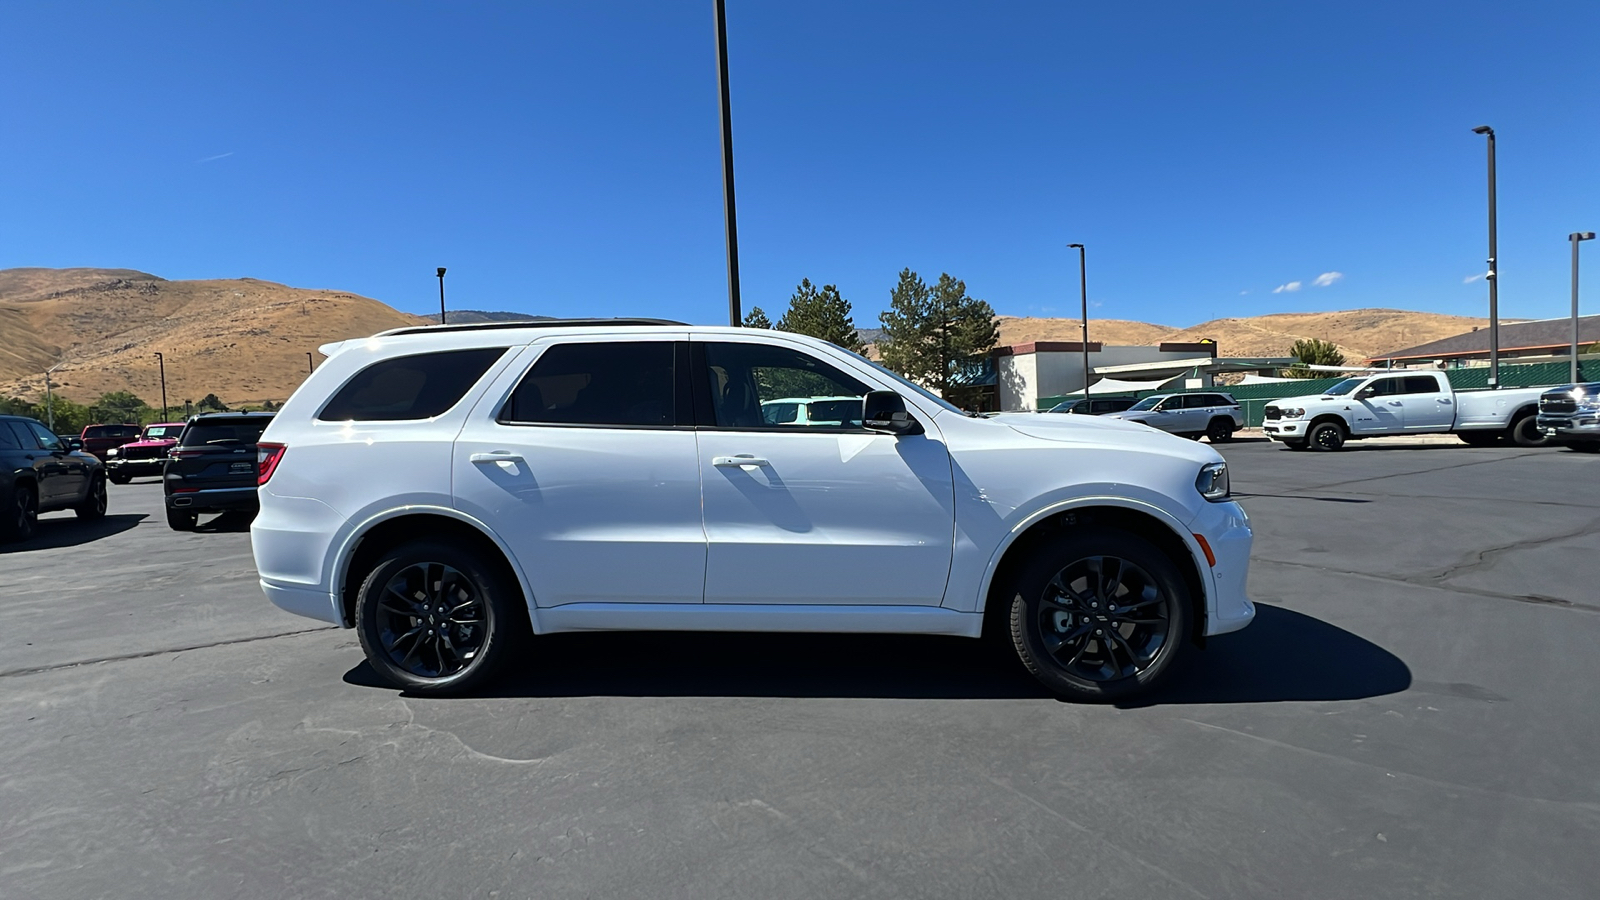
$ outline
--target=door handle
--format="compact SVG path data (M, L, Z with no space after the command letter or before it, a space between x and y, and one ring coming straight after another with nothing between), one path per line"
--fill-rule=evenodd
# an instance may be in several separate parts
M712 462L714 467L731 467L740 468L748 466L757 467L767 467L771 465L767 459L747 454L741 454L734 456L718 456L713 458Z
M1400 401L1389 401L1387 405L1396 406L1401 406L1404 404Z
M476 464L483 463L518 462L525 462L522 456L507 450L499 450L486 453L480 452L470 454L469 461Z
M1444 404L1451 404L1452 400L1448 398L1437 398L1437 402Z

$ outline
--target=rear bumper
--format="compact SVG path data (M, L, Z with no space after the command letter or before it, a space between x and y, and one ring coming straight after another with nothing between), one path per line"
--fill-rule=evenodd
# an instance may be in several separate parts
M261 578L260 584L266 596L273 604L286 612L342 626L338 605L328 593L295 585L288 585Z
M227 510L253 510L259 508L259 500L256 487L252 486L204 489L189 492L167 493L165 498L168 509L182 509L198 511Z

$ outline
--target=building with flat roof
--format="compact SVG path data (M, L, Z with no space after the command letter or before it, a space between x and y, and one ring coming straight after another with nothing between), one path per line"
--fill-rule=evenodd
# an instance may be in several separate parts
M1503 361L1531 362L1570 358L1571 316L1563 318L1504 323L1499 326L1499 357ZM1442 365L1448 369L1486 363L1489 357L1489 328L1481 327L1469 332L1370 358L1369 364L1396 366ZM1580 354L1586 345L1600 343L1600 315L1578 317Z

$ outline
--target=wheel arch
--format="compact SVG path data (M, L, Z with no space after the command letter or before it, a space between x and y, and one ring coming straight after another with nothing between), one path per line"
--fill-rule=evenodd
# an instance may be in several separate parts
M1206 556L1197 541L1181 521L1157 506L1125 498L1107 497L1089 497L1050 506L1037 512L1017 525L992 558L981 585L979 601L985 631L992 627L1002 627L996 621L1005 614L1006 604L1000 596L1015 570L1036 545L1052 536L1073 530L1105 528L1127 531L1147 540L1168 554L1178 568L1190 590L1194 617L1190 638L1197 646L1203 646L1214 589L1199 562Z
M421 537L454 539L475 547L484 553L490 564L500 568L518 588L535 632L539 629L532 591L525 575L508 546L482 522L457 510L441 507L412 507L395 510L372 517L351 533L339 550L332 584L339 603L340 625L353 628L355 621L355 605L362 581L384 552L406 541Z

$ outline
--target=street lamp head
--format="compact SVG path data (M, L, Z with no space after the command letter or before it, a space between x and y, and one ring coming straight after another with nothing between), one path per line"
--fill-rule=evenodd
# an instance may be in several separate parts
M1485 125L1481 125L1472 129L1473 132L1477 134L1484 134L1492 137L1494 134L1492 127Z
M1071 243L1067 245L1069 248L1080 249L1084 249L1084 245L1080 243Z
M1570 234L1569 239L1575 241L1591 240L1595 238L1595 232L1578 232Z
M443 278L446 273L446 267L437 267L437 277Z

